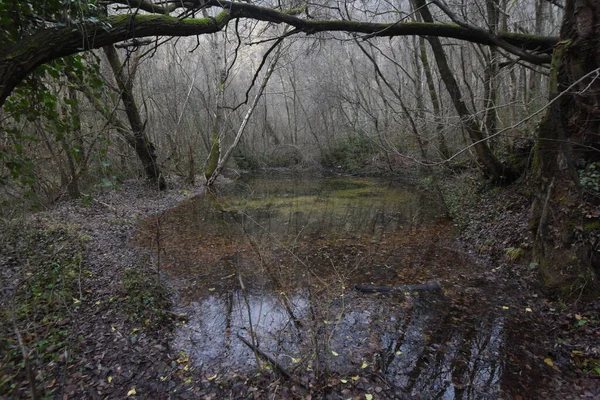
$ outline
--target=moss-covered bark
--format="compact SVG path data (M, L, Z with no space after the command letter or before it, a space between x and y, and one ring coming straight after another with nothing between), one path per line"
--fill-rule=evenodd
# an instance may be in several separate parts
M216 129L213 133L211 140L211 148L209 156L207 162L205 170L205 177L208 182L216 171L219 161L221 148L220 137L219 133Z
M124 106L132 131L133 137L128 141L132 146L141 162L148 180L155 184L159 190L163 190L167 187L165 179L161 172L157 161L157 157L155 147L146 133L145 124L142 120L133 92L133 76L126 77L124 72L122 63L114 46L105 46L104 50L118 85L122 102Z
M590 219L596 219L592 210L600 208L597 198L587 197L582 193L576 168L582 168L600 159L600 82L597 78L597 72L600 67L600 5L596 0L569 0L566 4L564 21L561 30L561 41L555 48L552 65L550 92L550 97L553 101L538 129L538 140L533 168L537 182L537 190L533 201L530 225L535 239L535 256L540 266L540 270L545 286L554 291L595 286L598 282L600 258L597 247L589 244L595 239L582 229Z

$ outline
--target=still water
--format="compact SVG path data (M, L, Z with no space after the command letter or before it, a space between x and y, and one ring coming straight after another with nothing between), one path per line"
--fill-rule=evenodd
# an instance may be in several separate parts
M176 310L187 314L190 320L177 329L173 347L188 355L198 369L215 379L254 374L260 368L280 368L306 388L316 387L329 379L352 388L375 389L380 398L407 397L450 399L498 398L515 387L506 343L519 332L508 330L504 313L496 307L494 289L481 277L484 268L459 249L453 239L454 231L434 196L404 185L368 178L305 178L292 176L260 177L238 180L216 194L206 193L181 203L178 207L143 221L136 242L154 250L161 268L178 289ZM388 286L417 284L437 281L443 290L414 293L363 293L355 290L354 284ZM269 356L279 367L265 362Z

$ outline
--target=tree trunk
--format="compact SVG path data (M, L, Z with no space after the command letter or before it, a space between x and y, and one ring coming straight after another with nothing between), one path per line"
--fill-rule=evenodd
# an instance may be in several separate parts
M598 252L586 238L584 226L597 223L598 209L597 199L587 199L582 195L575 165L581 168L600 160L600 82L598 78L600 63L600 3L594 0L567 0L561 34L561 39L554 52L550 82L550 98L554 100L538 129L538 137L534 166L538 186L532 207L531 226L535 239L534 251L545 286L554 291L581 289L590 283L590 279L598 281L590 271L600 272L600 258Z
M450 155L445 136L444 135L442 122L440 122L442 117L440 104L434 81L433 76L429 62L425 45L425 40L423 37L419 37L419 46L420 58L425 74L429 95L432 103L434 118L438 121L436 125L436 133L439 149L440 152L443 158L448 159Z
M490 46L488 54L484 53L487 59L484 71L484 108L485 112L484 123L487 135L492 136L496 133L498 116L496 105L497 101L497 88L498 62L499 54L497 48ZM486 4L489 29L495 34L497 33L499 21L499 9L498 0L486 0ZM489 146L494 147L495 140L493 139Z
M154 145L150 140L145 132L145 123L143 122L132 91L133 85L133 76L126 77L118 54L114 46L110 45L103 48L108 60L118 85L120 91L120 95L134 136L134 148L143 166L147 179L156 184L160 191L166 189L166 181L159 168Z
M449 65L440 40L438 37L429 36L427 39L431 45L440 74L448 91L453 104L461 119L463 125L467 131L475 149L477 156L483 167L484 174L497 182L507 182L511 180L512 176L512 172L499 161L493 153L485 140L485 135L480 129L475 116L470 113L465 103L457 81ZM426 23L433 23L433 18L427 6L426 0L414 0L416 8L420 10L421 16Z

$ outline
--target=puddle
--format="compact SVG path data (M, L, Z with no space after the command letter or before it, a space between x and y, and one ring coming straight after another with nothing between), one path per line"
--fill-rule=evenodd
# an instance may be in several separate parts
M171 211L145 219L134 242L153 249L160 258L161 268L179 287L177 311L188 313L190 321L177 329L173 347L187 354L202 373L217 379L255 374L266 354L303 386L314 387L328 378L349 387L377 388L387 396L453 399L498 398L506 386L505 342L506 332L504 315L488 304L489 290L471 281L478 268L452 245L453 230L434 200L423 192L374 179L263 177L233 183L217 196L208 193L186 201ZM413 293L360 293L353 288L355 284L388 286L440 282L442 290ZM259 349L259 355L244 340Z

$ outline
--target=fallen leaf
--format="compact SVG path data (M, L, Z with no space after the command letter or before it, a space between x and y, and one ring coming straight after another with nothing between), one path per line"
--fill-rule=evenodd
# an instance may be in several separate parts
M363 369L367 368L368 364L365 362L364 361L361 367Z
M507 310L510 308L507 306L502 306L502 309Z
M351 377L352 380L356 381L360 379L360 378L358 375L356 376Z
M340 383L341 382L345 384L349 381L346 379L340 379Z
M215 288L214 287L207 289L212 292L213 291L215 291Z
M340 355L336 352L332 350L331 352L335 357L336 355L336 357Z
M136 390L134 386L132 389L127 392L127 397L128 397L132 396L136 394Z
M528 312L532 312L532 309L528 307L524 309L526 310L524 311Z
M79 299L73 298L73 303L75 304L79 304L81 301Z
M211 381L215 380L218 376L218 374L216 374L208 378L209 381Z
M108 376L107 379L108 383L111 383L113 379L113 377L112 376Z
M552 367L554 366L552 359L548 358L545 358L544 361L546 364Z
M403 352L399 350L394 353L397 355L402 355L403 353Z
M367 394L369 393L365 394L365 399L367 400L371 400L373 399L373 395L371 394Z

